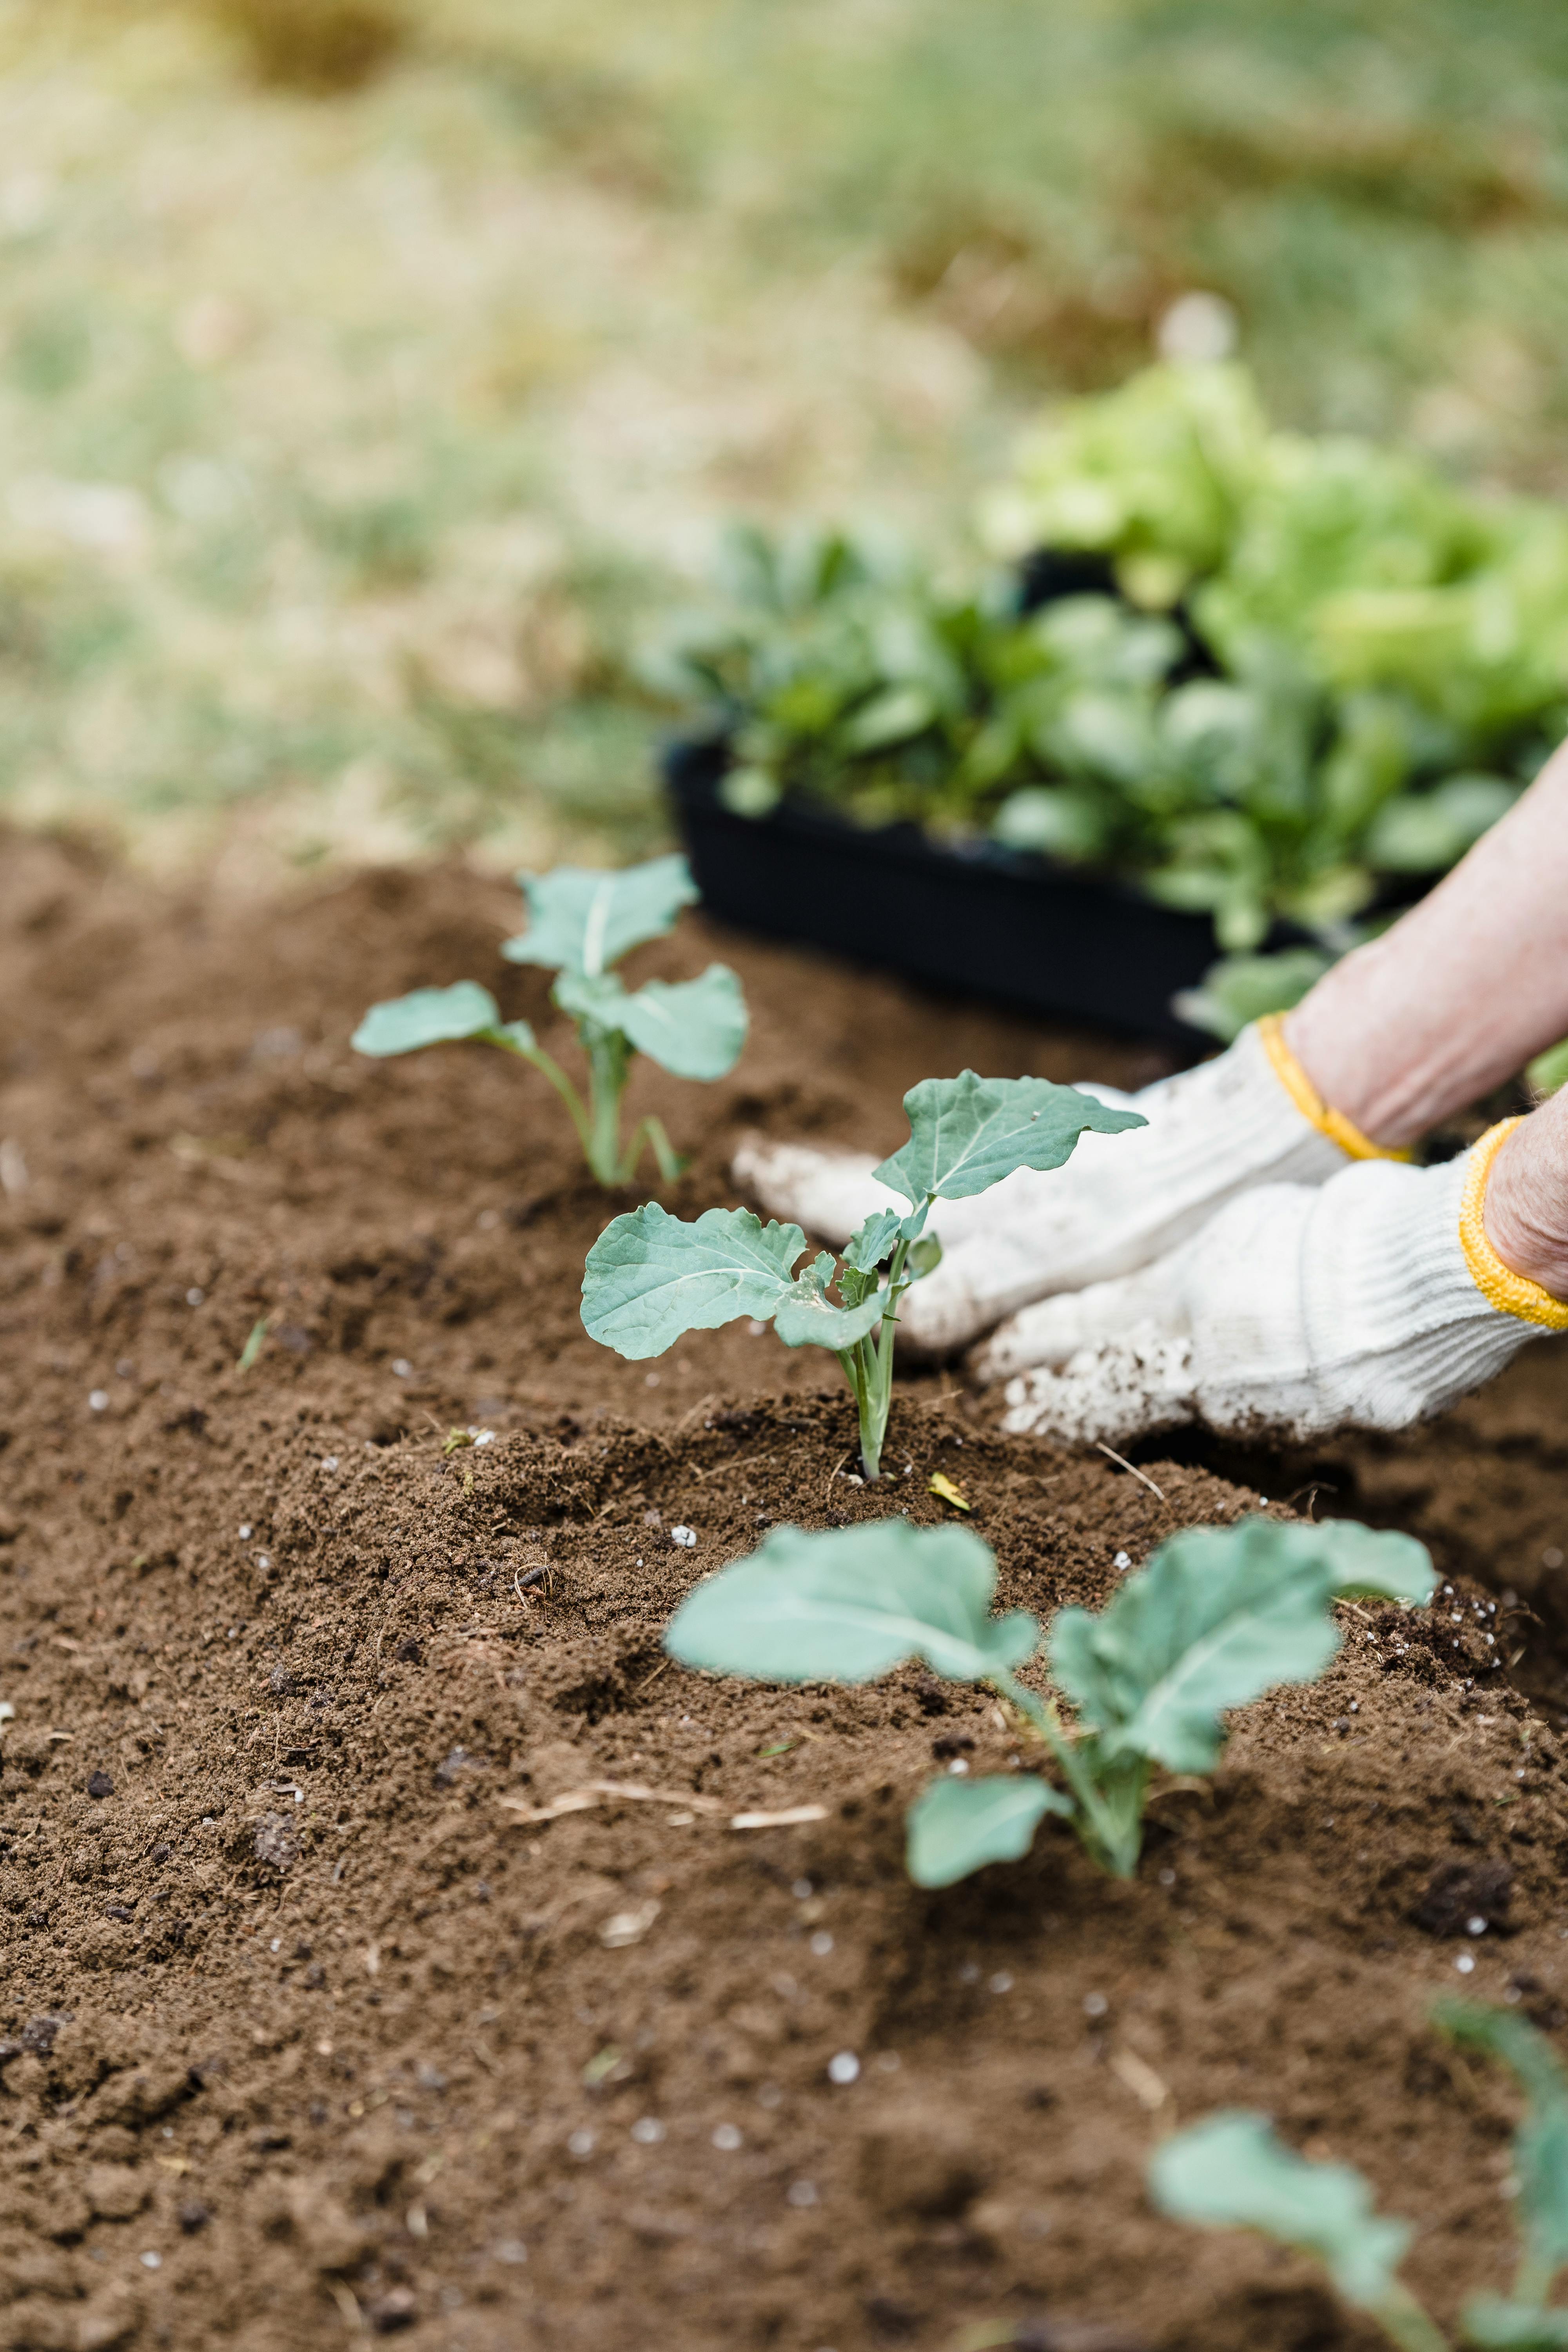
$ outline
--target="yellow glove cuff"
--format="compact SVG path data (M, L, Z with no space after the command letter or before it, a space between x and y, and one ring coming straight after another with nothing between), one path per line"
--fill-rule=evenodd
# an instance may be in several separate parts
M1406 1149L1386 1149L1373 1142L1354 1124L1323 1100L1285 1039L1282 1015L1270 1014L1260 1018L1255 1026L1274 1071L1300 1113L1354 1160L1384 1160L1407 1163L1415 1155Z
M1460 1214L1459 1235L1472 1279L1491 1306L1530 1324L1555 1331L1568 1330L1568 1303L1507 1266L1497 1255L1484 1230L1484 1202L1489 1173L1499 1150L1523 1120L1518 1116L1501 1121L1482 1136L1469 1152Z

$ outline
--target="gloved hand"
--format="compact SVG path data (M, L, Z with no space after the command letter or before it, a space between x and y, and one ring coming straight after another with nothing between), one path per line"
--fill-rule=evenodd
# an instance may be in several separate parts
M1491 1377L1531 1339L1568 1328L1568 1306L1502 1265L1487 1238L1482 1219L1486 1181L1496 1151L1518 1120L1495 1128L1461 1160L1424 1171L1376 1161L1345 1167L1323 1185L1268 1184L1230 1202L1189 1242L1135 1274L1030 1307L997 1329L969 1360L982 1380L1010 1379L1004 1429L1110 1444L1198 1419L1223 1433L1266 1433L1304 1439L1341 1426L1398 1430L1430 1416Z
M1085 1088L1101 1100L1138 1109L1149 1126L1114 1137L1084 1135L1066 1166L1054 1171L1018 1171L980 1197L935 1204L930 1222L945 1252L940 1267L908 1292L900 1311L900 1343L928 1358L952 1353L1026 1303L1128 1273L1150 1263L1205 1225L1226 1201L1257 1186L1284 1182L1314 1188L1376 1148L1321 1103L1285 1043L1278 1021L1248 1028L1224 1055L1128 1097L1100 1087ZM791 1220L837 1245L876 1208L907 1205L872 1179L872 1157L753 1139L736 1152L734 1181L775 1216Z

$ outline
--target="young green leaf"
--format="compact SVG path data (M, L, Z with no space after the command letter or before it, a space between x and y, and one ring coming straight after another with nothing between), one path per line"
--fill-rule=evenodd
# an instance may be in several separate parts
M902 1218L898 1211L889 1208L874 1212L850 1237L843 1248L842 1256L846 1265L858 1272L871 1273L880 1267L892 1250L900 1235Z
M518 875L531 918L528 931L505 942L500 951L509 961L553 968L592 977L603 974L633 947L668 933L682 908L696 903L699 895L684 856L675 853L616 873L562 866L543 876Z
M1520 2185L1517 2210L1524 2242L1526 2272L1543 2300L1557 2272L1568 2262L1568 2077L1548 2041L1522 2017L1473 2003L1446 2000L1434 2010L1435 2022L1450 2039L1509 2066L1526 2095L1527 2111L1515 2137L1513 2163Z
M1413 2233L1407 2224L1376 2216L1369 2185L1359 2172L1345 2166L1308 2162L1282 2145L1262 2116L1226 2110L1177 2134L1157 2148L1147 2168L1152 2201L1173 2219L1214 2228L1246 2227L1320 2258L1342 2296L1352 2305L1375 2312L1402 2296L1394 2273Z
M977 1780L945 1778L931 1780L907 1815L906 1861L910 1879L927 1888L944 1887L991 1863L1021 1859L1029 1848L1039 1822L1047 1812L1069 1817L1074 1810L1069 1801L1037 1776L992 1776Z
M900 1517L868 1525L813 1533L788 1526L773 1530L756 1552L695 1587L666 1631L665 1647L685 1664L773 1682L868 1681L916 1656L949 1680L976 1681L1020 1664L1035 1647L1039 1627L1026 1612L991 1615L996 1573L990 1550L977 1536L960 1527L917 1528Z
M1424 1548L1407 1536L1374 1532L1345 1521L1302 1528L1252 1518L1233 1528L1188 1529L1164 1544L1098 1616L1074 1607L1053 1620L1049 1643L1053 1675L1094 1732L1103 1759L1131 1755L1151 1758L1179 1772L1208 1772L1216 1762L1225 1735L1221 1716L1281 1682L1308 1682L1321 1673L1341 1643L1327 1604L1335 1597L1359 1591L1420 1602L1428 1599L1436 1580Z
M445 988L424 988L370 1007L350 1041L356 1051L375 1057L396 1055L436 1044L476 1037L499 1027L500 1017L495 1000L486 989L472 982L460 982Z
M744 1045L748 1028L748 1013L741 984L731 969L716 963L696 979L677 984L653 980L627 999L620 1026L634 1046L677 1076L712 1081L726 1075L733 1066Z
M763 1223L749 1211L712 1208L687 1223L651 1202L614 1218L588 1253L584 1275L582 1318L590 1336L634 1360L660 1354L687 1330L715 1328L743 1315L763 1320L773 1316L791 1290L791 1270L805 1248L805 1235L797 1224Z
M1147 1124L1139 1113L1112 1109L1077 1089L1037 1078L983 1079L968 1069L954 1079L921 1081L903 1097L911 1129L910 1139L874 1171L877 1179L918 1206L931 1197L956 1199L977 1195L1021 1167L1047 1171L1065 1163L1083 1132L1118 1133Z
M1464 2341L1480 2352L1568 2352L1568 2310L1545 2310L1497 2297L1482 2296L1467 2303L1463 2315Z
M727 967L715 964L696 980L679 984L653 981L633 994L612 974L592 975L563 971L552 992L556 1003L571 1017L621 1034L635 1047L679 1076L714 1080L731 1068L744 1043L748 1024L747 1009L738 979Z
M788 1347L815 1344L838 1351L853 1347L880 1322L886 1305L874 1283L864 1297L837 1307L826 1295L835 1271L835 1260L823 1253L797 1277L778 1306L773 1318L776 1336Z

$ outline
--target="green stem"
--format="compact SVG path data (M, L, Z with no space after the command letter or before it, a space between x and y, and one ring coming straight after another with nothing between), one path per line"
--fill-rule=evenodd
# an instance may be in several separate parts
M1521 2255L1514 2287L1513 2301L1534 2309L1544 2309L1559 2266L1541 2258L1528 2247Z
M572 1119L585 1154L592 1164L592 1133L588 1114L576 1089L565 1073L549 1054L537 1045L526 1048L500 1031L487 1032L488 1040L525 1060L541 1072L561 1097Z
M619 1034L585 1022L578 1027L589 1064L589 1107L591 1129L587 1143L588 1164L599 1184L608 1190L623 1181L620 1138L621 1098L625 1084L628 1055L626 1041Z
M1416 2299L1401 2285L1396 2285L1388 2302L1373 2308L1371 2314L1400 2352L1449 2352L1448 2342Z
M662 1180L668 1183L674 1182L683 1171L687 1163L673 1149L662 1122L656 1117L648 1116L639 1122L631 1138L621 1164L618 1181L626 1184L633 1181L645 1146L651 1149Z
M1128 1855L1126 1831L1117 1807L1108 1803L1075 1745L1067 1735L1053 1702L1043 1702L1005 1671L988 1677L994 1685L1026 1719L1051 1748L1079 1804L1089 1835L1080 1824L1079 1833L1091 1852L1115 1876L1131 1876L1135 1869L1138 1851L1136 1842Z

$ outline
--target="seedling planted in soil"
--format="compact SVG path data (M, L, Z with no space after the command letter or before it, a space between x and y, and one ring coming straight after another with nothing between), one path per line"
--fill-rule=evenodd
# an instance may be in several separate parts
M993 1862L1022 1858L1046 1812L1070 1819L1089 1854L1114 1875L1130 1876L1138 1865L1144 1801L1154 1765L1188 1776L1214 1771L1226 1737L1223 1715L1279 1684L1314 1681L1342 1645L1331 1603L1358 1594L1424 1605L1437 1582L1425 1548L1413 1538L1343 1521L1297 1527L1253 1517L1232 1528L1190 1528L1164 1543L1098 1615L1072 1607L1053 1619L1046 1648L1053 1679L1076 1713L1075 1724L1016 1678L1039 1644L1040 1625L1026 1611L993 1615L995 1560L980 1537L959 1526L921 1529L897 1517L856 1528L814 1533L781 1527L752 1555L696 1587L667 1630L666 1648L685 1664L773 1682L868 1682L917 1657L947 1680L989 1683L1055 1757L1071 1794L1030 1773L932 1780L908 1814L907 1867L918 1885L942 1887Z
M824 1252L795 1274L807 1240L798 1224L763 1222L746 1209L710 1209L693 1222L680 1221L652 1203L613 1219L586 1257L582 1318L590 1335L632 1360L659 1355L688 1330L712 1328L742 1317L771 1321L786 1346L820 1345L835 1351L858 1402L861 1465L867 1480L877 1479L891 1401L894 1335L900 1302L910 1286L941 1263L941 1242L923 1229L934 1202L977 1196L1018 1169L1052 1170L1065 1163L1084 1131L1112 1134L1146 1124L1139 1114L1107 1108L1083 1092L1035 1078L986 1080L967 1070L955 1079L921 1081L903 1097L911 1132L904 1146L874 1171L879 1181L911 1204L906 1214L890 1206L868 1216L837 1260Z
M1307 2161L1281 2144L1263 2116L1245 2110L1219 2113L1165 2141L1149 2163L1149 2189L1154 2203L1172 2217L1215 2228L1244 2227L1319 2257L1342 2299L1373 2317L1402 2352L1447 2352L1447 2338L1394 2273L1414 2233L1409 2224L1376 2215L1370 2184L1351 2167ZM1464 2306L1460 2341L1480 2352L1562 2352L1568 2345L1568 2308L1547 2307L1552 2283L1568 2260L1568 2079L1546 2039L1521 2017L1472 2003L1444 2000L1434 2010L1435 2021L1452 2040L1510 2066L1526 2095L1526 2112L1515 2137L1513 2169L1518 2184L1517 2208L1523 2242L1512 2296L1480 2295Z
M615 874L563 866L543 877L519 876L531 918L528 931L502 944L504 958L557 971L552 1001L574 1020L587 1064L587 1101L523 1020L503 1023L490 992L472 981L417 991L372 1007L353 1035L355 1050L380 1058L440 1043L470 1039L496 1045L533 1064L560 1094L580 1138L589 1170L606 1190L632 1181L645 1148L651 1149L661 1177L671 1181L682 1168L659 1118L646 1117L622 1145L621 1104L632 1055L640 1051L677 1076L713 1081L732 1068L746 1037L747 1011L738 979L725 965L714 963L696 980L673 984L656 980L629 993L609 968L634 947L668 933L680 909L699 898L685 857L673 854Z

